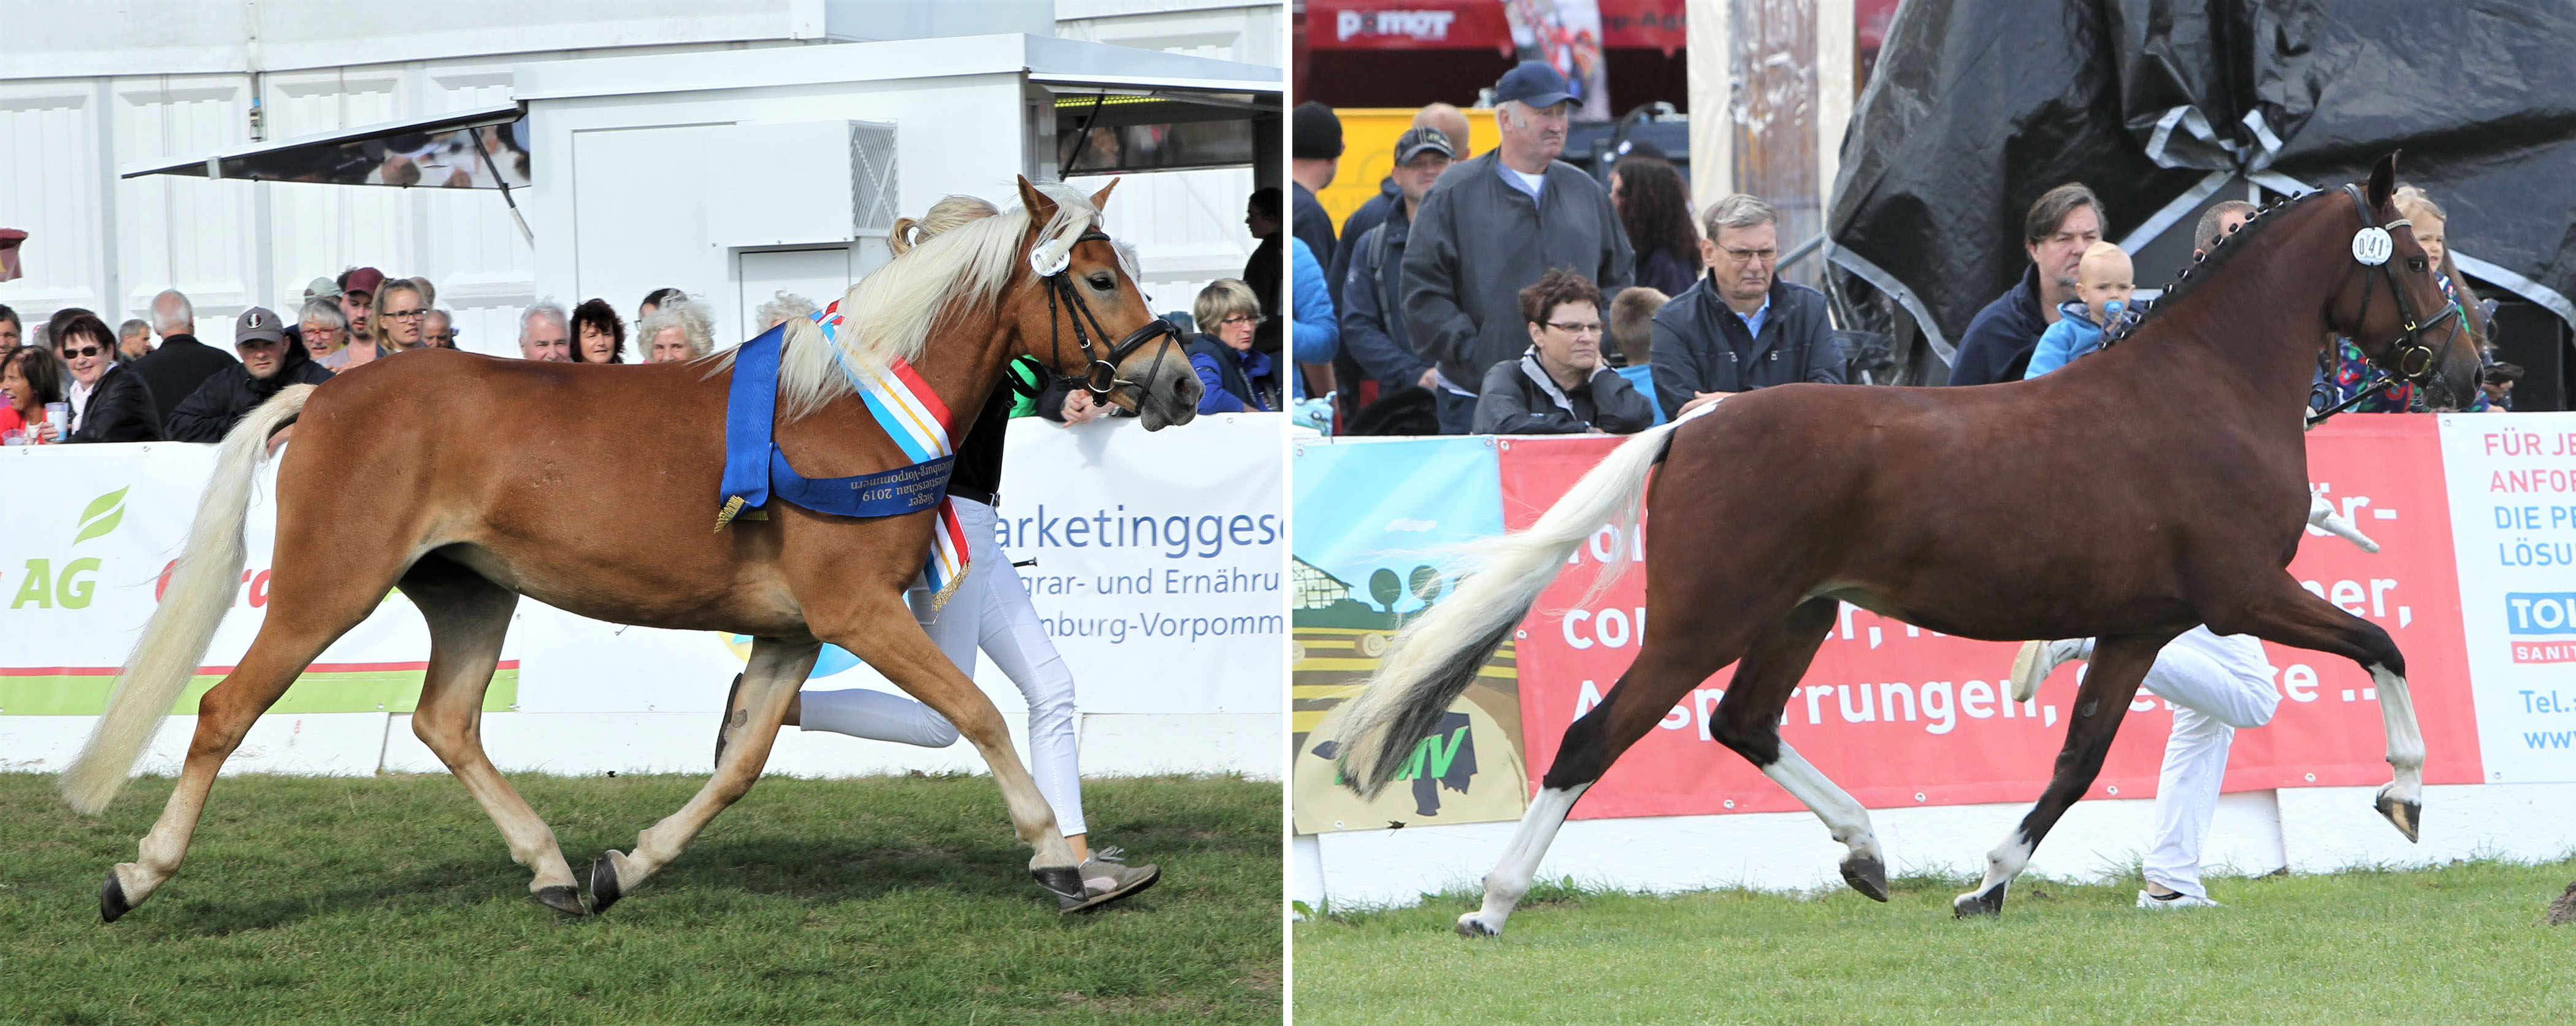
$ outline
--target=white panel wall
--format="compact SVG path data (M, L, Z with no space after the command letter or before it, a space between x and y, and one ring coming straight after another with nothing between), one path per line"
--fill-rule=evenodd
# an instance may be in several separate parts
M0 225L30 232L21 250L25 276L0 285L0 302L16 308L25 323L41 323L41 315L69 305L97 309L113 306L107 295L107 245L102 236L99 88L91 79L0 82Z

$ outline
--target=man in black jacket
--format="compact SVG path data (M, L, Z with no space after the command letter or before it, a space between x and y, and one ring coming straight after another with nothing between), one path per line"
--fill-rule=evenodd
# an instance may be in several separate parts
M1633 434L1653 424L1653 406L1624 378L1600 359L1603 326L1599 291L1581 274L1552 268L1519 295L1530 344L1519 360L1495 364L1482 381L1473 426L1476 434Z
M1403 256L1412 221L1424 196L1452 162L1453 143L1441 130L1418 126L1399 138L1389 182L1396 186L1399 202L1376 224L1344 242L1349 262L1336 310L1340 311L1342 350L1351 355L1364 373L1380 382L1381 396L1409 386L1435 387L1431 363L1414 352L1399 304Z
M179 404L165 424L168 439L189 442L220 442L239 420L288 385L298 383L319 384L332 378L331 372L312 361L302 346L287 342L279 316L262 307L252 307L237 318L235 349L242 361L207 378L196 391Z
M1816 290L1777 279L1777 214L1764 200L1734 193L1712 204L1703 219L1704 236L1700 246L1706 273L1655 313L1652 324L1652 373L1663 408L1674 418L1725 395L1791 382L1845 383L1845 356L1831 332L1826 300Z
M1960 338L1948 384L1971 385L2021 380L2041 334L2059 318L2058 305L2076 298L2078 265L2085 250L2102 239L2108 217L2098 198L2081 183L2067 183L2052 189L2035 201L2025 217L2025 249L2032 262L2019 283L1978 312Z
M1346 310L1340 289L1345 287L1359 238L1401 208L1409 212L1420 204L1419 194L1408 198L1392 172L1381 181L1378 192L1350 214L1341 227L1333 259L1327 264L1328 282L1336 311ZM1432 129L1439 132L1452 148L1448 156L1452 162L1472 156L1468 148L1469 126L1464 113L1449 103L1432 103L1419 109L1408 127L1407 138L1413 130ZM1395 163L1400 168L1404 163L1400 144Z
M223 369L239 366L234 358L197 340L193 335L193 309L186 296L175 290L166 290L154 298L151 309L155 330L162 335L162 344L151 353L130 366L150 388L156 400L156 422L166 425L179 404L193 394L208 377Z
M1437 367L1440 420L1445 431L1463 434L1473 426L1476 388L1493 366L1516 359L1529 345L1516 295L1551 268L1568 268L1593 280L1604 293L1614 294L1632 284L1633 253L1605 189L1587 173L1554 160L1563 151L1572 96L1562 76L1544 62L1525 62L1504 75L1495 88L1495 116L1502 145L1485 155L1454 165L1429 192L1412 227L1403 264L1403 309L1414 348Z

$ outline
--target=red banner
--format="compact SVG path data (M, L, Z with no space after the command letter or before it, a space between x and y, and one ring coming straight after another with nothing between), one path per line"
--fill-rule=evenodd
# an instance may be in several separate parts
M1306 6L1307 46L1324 50L1379 49L1493 49L1506 54L1514 50L1509 25L1501 0L1310 0ZM1668 55L1686 47L1685 0L1600 0L1604 46L1660 49Z
M2077 670L2063 667L2029 704L2013 705L2002 696L2017 644L1969 641L1918 629L1847 605L1786 710L1781 736L1864 804L1873 807L2031 801L2044 787L2060 744ZM2344 416L2309 435L2310 478L2384 549L2373 556L2338 538L2309 533L2289 571L2311 590L2389 630L2405 654L2428 753L2427 783L2476 783L2481 779L2438 442L2431 416ZM1642 546L1618 544L1605 525L1534 607L1517 643L1522 718L1531 786L1544 776L1570 720L1606 694L1631 661L1642 636L1645 574L1632 572L1591 603L1577 607L1605 558L1642 559ZM2390 778L2376 693L2366 673L2346 659L2265 644L2283 700L2270 726L2237 732L2225 789L2381 784ZM1731 677L1731 668L1710 678L1619 760L1576 810L1587 818L1800 810L1804 806L1707 734L1705 723ZM1506 527L1528 526L1619 439L1507 439L1499 456ZM2088 797L2152 797L2171 716L2169 706L2141 691Z

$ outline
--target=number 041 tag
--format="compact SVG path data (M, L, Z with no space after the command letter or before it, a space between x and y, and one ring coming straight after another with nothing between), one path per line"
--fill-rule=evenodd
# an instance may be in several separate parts
M2371 225L2358 231L2352 240L2352 253L2357 262L2365 265L2376 266L2384 264L2393 253L2393 239L2385 229Z

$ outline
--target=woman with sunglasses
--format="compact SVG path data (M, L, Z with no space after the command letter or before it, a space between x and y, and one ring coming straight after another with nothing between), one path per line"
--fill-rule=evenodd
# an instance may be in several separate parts
M0 353L0 435L18 431L27 444L49 444L62 440L62 430L46 421L45 404L64 402L64 383L67 375L60 358L47 348L28 346Z
M73 381L65 392L73 413L69 443L154 441L163 440L157 404L147 384L138 374L115 363L116 335L101 319L85 312L67 320L53 332L54 344L67 364Z

